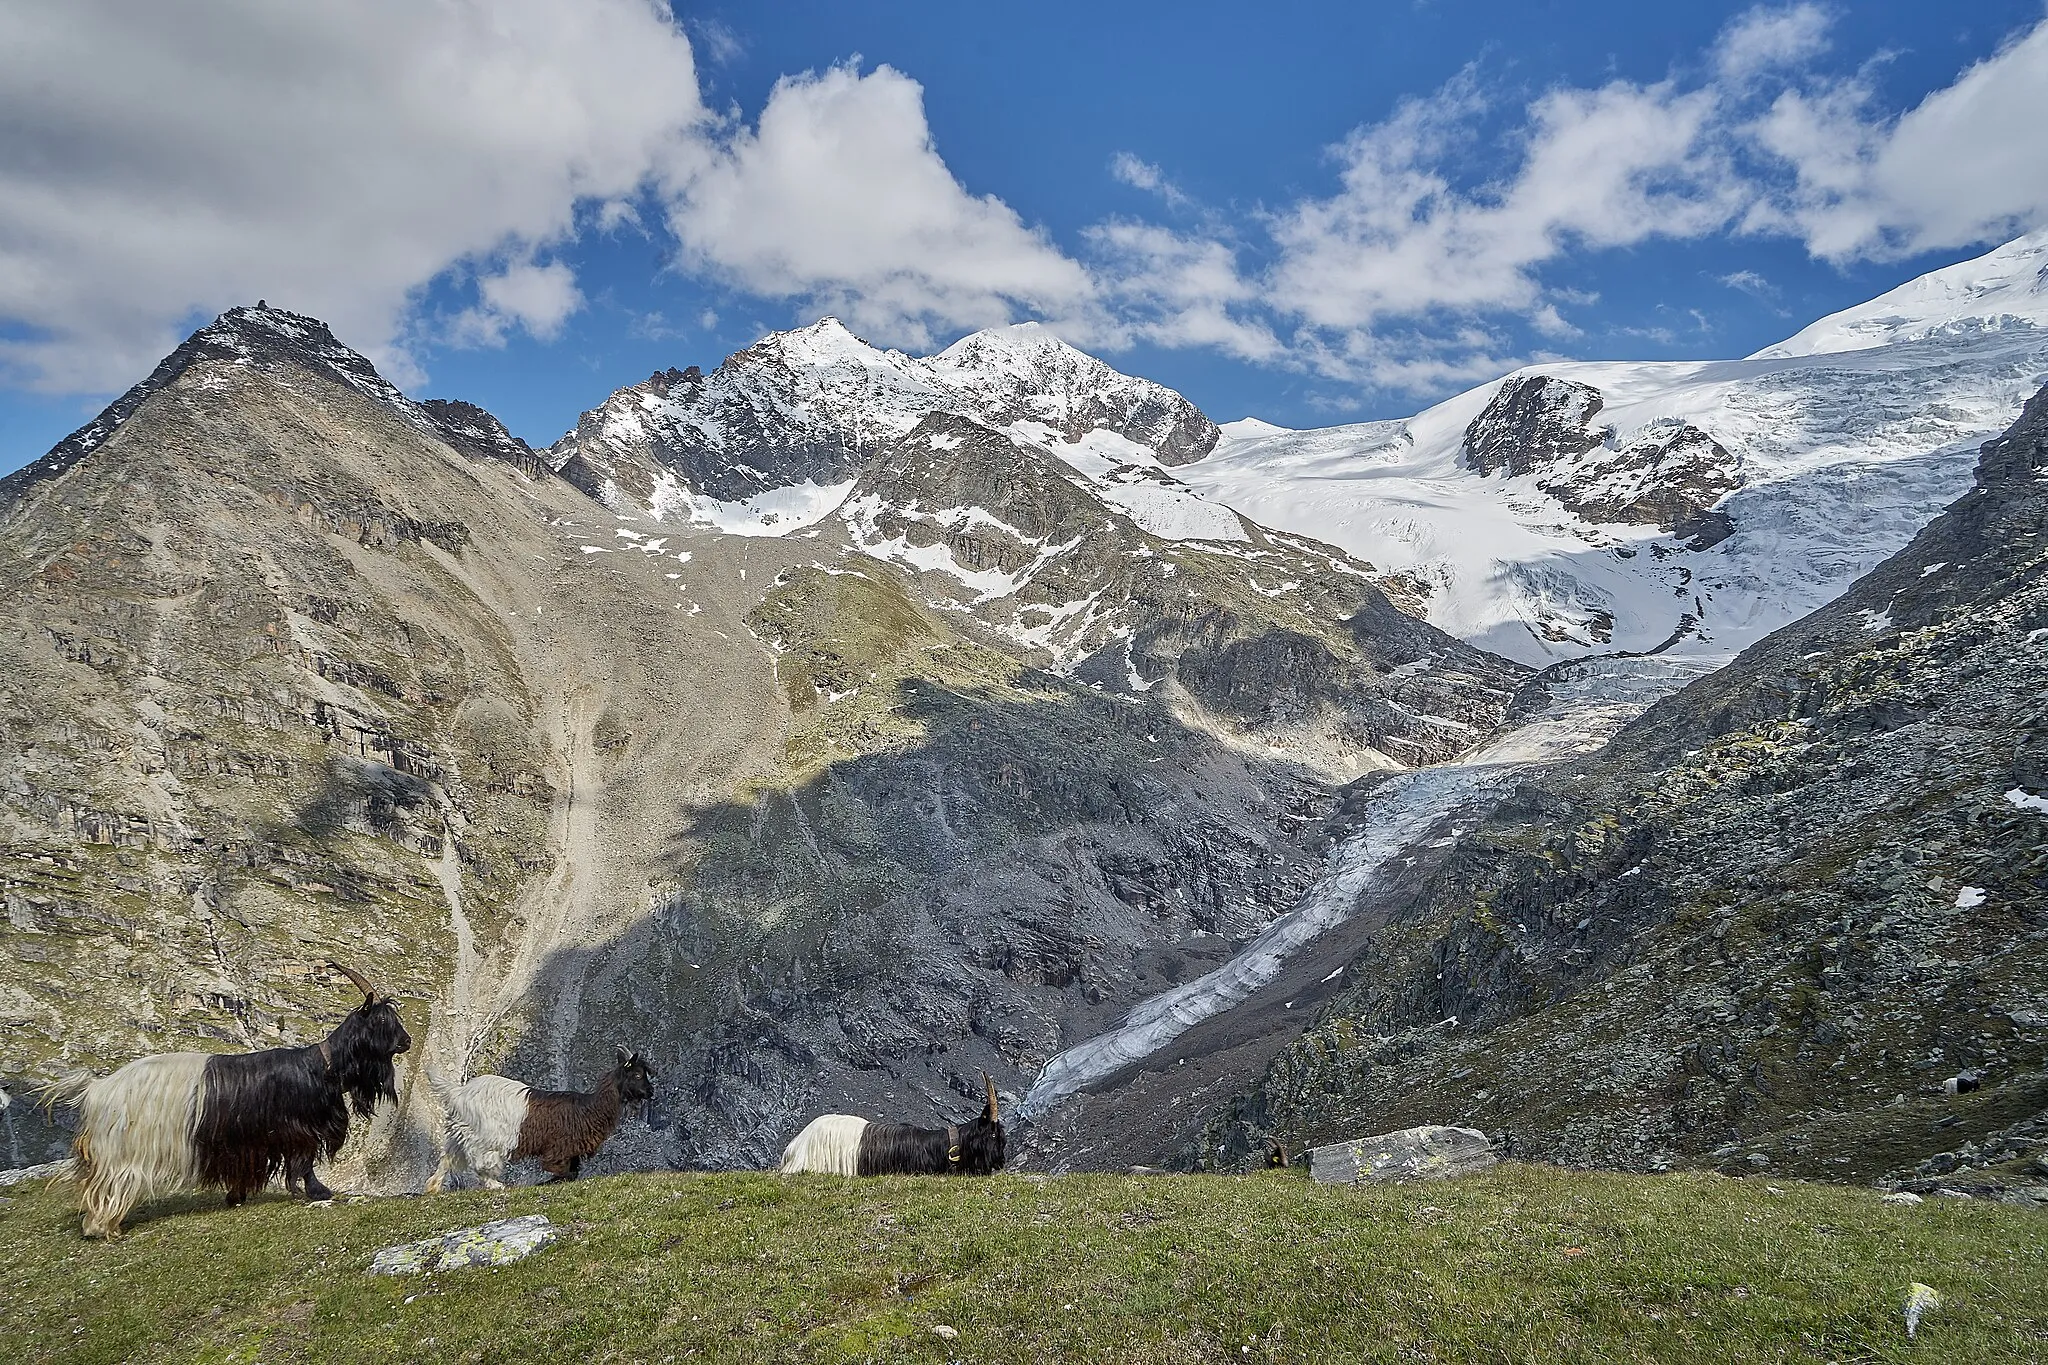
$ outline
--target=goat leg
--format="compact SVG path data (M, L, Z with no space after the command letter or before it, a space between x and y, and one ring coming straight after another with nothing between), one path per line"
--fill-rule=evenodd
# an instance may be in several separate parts
M315 1175L312 1158L308 1158L304 1161L300 1171L300 1183L303 1187L304 1197L310 1202L319 1202L333 1199L333 1191Z

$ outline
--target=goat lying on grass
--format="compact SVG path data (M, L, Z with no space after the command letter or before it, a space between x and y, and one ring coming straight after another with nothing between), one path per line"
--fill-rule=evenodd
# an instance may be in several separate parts
M823 1115L811 1121L785 1148L779 1168L782 1174L813 1172L849 1175L922 1174L988 1175L1002 1168L1006 1155L1006 1141L999 1117L998 1102L993 1080L984 1072L987 1099L984 1111L968 1124L939 1129L880 1123L850 1115Z
M577 1178L582 1160L596 1153L615 1131L624 1105L647 1102L653 1095L653 1074L637 1055L619 1047L617 1064L591 1092L544 1092L503 1076L481 1075L450 1091L430 1077L448 1112L443 1158L427 1186L427 1193L440 1193L451 1178L473 1170L485 1188L501 1188L506 1161L538 1156L550 1180Z
M125 1216L138 1203L185 1187L224 1187L229 1205L237 1205L282 1171L291 1190L317 1200L332 1195L313 1172L314 1162L337 1154L348 1134L349 1110L368 1118L382 1096L396 1099L394 1056L409 1050L410 1040L391 996L380 997L365 977L332 963L365 997L320 1044L239 1054L172 1053L140 1058L99 1079L83 1073L45 1088L45 1103L76 1103L80 1117L72 1177L81 1185L85 1236L118 1239Z

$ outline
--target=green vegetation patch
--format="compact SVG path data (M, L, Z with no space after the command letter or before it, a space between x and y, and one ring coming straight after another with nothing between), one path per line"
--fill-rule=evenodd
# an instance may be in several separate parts
M24 1361L932 1360L1562 1362L2037 1361L2048 1355L2048 1214L1955 1200L1890 1208L1868 1190L1687 1175L1645 1177L1506 1165L1483 1177L1427 1186L1320 1188L1291 1172L1242 1177L1005 1176L986 1181L701 1175L627 1176L563 1186L309 1208L272 1198L235 1212L202 1197L157 1205L120 1245L83 1244L65 1187L15 1189L0 1212L0 1328ZM567 1234L559 1243L511 1266L389 1279L365 1273L375 1249L494 1218L544 1212ZM1912 1282L1932 1284L1944 1299L1908 1340L1901 1310Z

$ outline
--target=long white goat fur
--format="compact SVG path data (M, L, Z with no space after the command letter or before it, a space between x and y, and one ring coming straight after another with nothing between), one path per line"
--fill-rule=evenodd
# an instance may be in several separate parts
M446 1176L473 1169L486 1184L494 1185L501 1179L507 1155L517 1147L521 1129L526 1117L529 1085L504 1077L486 1074L476 1077L452 1090L430 1076L430 1082L447 1110L447 1127L442 1161L428 1189L439 1190Z
M823 1115L813 1120L793 1138L784 1150L779 1169L784 1174L811 1172L852 1176L858 1174L858 1155L862 1136L869 1123L866 1118L844 1115Z
M208 1054L184 1052L140 1058L99 1079L79 1075L50 1088L51 1098L75 1102L82 1122L73 1148L77 1158L72 1177L81 1183L86 1236L110 1236L126 1212L139 1203L198 1183L194 1134L200 1115Z

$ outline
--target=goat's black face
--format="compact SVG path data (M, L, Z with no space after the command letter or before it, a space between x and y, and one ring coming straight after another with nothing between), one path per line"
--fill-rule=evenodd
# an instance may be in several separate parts
M366 1002L360 1009L364 1016L366 1041L372 1050L392 1055L403 1054L410 1050L412 1040L401 1019L394 999L387 997Z
M1003 1169L1006 1159L1006 1136L1001 1123L983 1114L962 1130L960 1136L960 1159L958 1173L968 1175L987 1175Z
M617 1070L618 1093L622 1102L629 1104L649 1102L654 1094L654 1075L643 1060L634 1053L627 1053L622 1048Z

